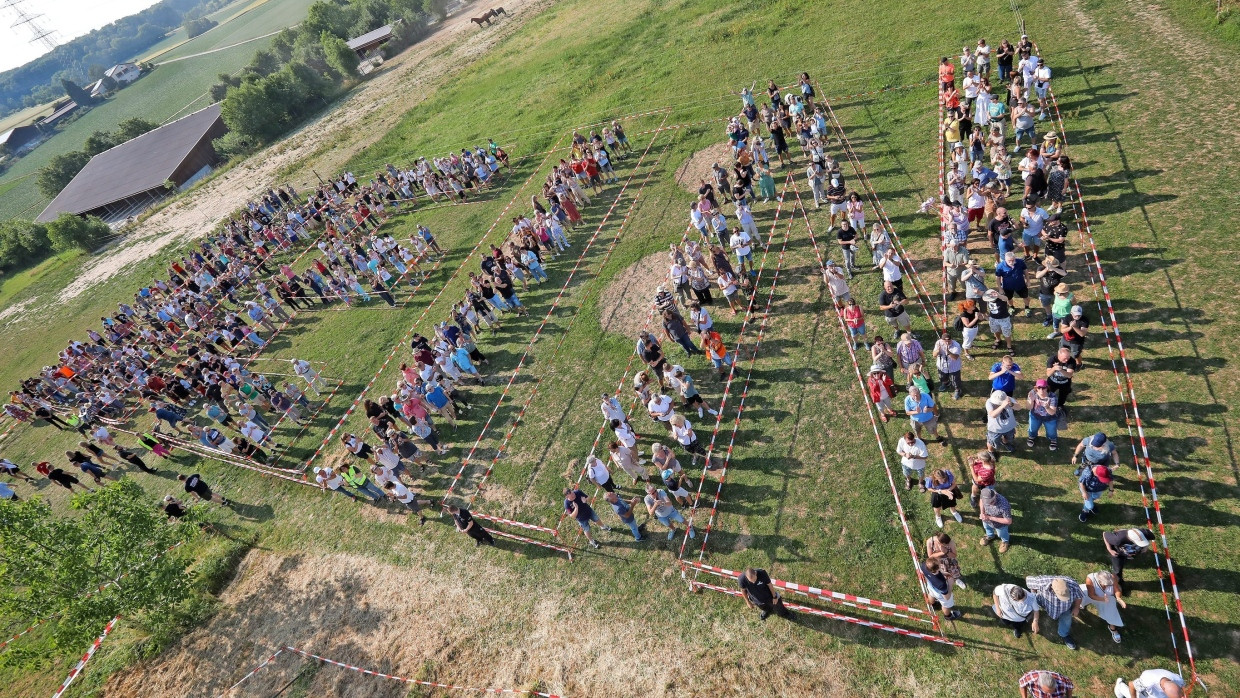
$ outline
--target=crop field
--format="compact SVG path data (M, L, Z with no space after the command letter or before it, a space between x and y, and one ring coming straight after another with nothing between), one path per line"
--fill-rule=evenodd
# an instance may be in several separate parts
M481 255L503 239L573 135L621 118L633 148L614 164L618 180L594 195L567 251L547 265L551 280L517 290L529 312L480 337L485 385L463 389L470 407L458 428L439 424L450 451L416 476L427 499L469 503L474 513L527 524L487 526L571 552L506 539L478 550L443 517L428 522L217 462L180 455L152 474L125 472L155 499L176 490L175 472L198 472L238 505L218 514L217 532L186 547L200 566L244 555L213 616L155 657L143 653L144 634L123 622L71 695L219 695L285 645L353 665L424 682L543 691L558 695L1013 696L1018 676L1033 668L1052 669L1072 677L1080 695L1109 695L1115 680L1154 667L1195 671L1214 694L1240 685L1240 561L1224 545L1240 520L1240 473L1231 444L1238 379L1227 349L1240 334L1232 301L1240 287L1221 256L1240 173L1216 164L1240 156L1234 121L1240 90L1227 76L1236 47L1207 26L1191 3L1102 0L949 6L919 3L566 0L520 18L520 30L460 70L348 163L362 180L380 167L497 140L514 156L500 183L464 205L422 205L384 222L398 239L427 224L448 255L399 289L396 309L380 304L300 311L259 356L255 370L281 373L282 359L318 360L335 390L307 428L280 424L281 467L290 477L345 457L340 432L371 436L357 401L391 393L413 332L429 335L462 295ZM1015 452L1000 459L998 488L1015 508L1011 550L983 547L977 513L962 503L963 524L947 519L968 587L955 593L960 621L931 621L909 552L937 530L926 494L904 490L894 449L908 422L874 423L854 360L820 273L824 259L842 260L826 208L816 209L804 176L807 160L793 141L793 166L772 169L782 199L756 203L758 276L738 315L715 295L714 325L738 357L729 381L715 381L709 362L665 341L668 359L685 367L718 417L684 414L727 469L708 471L676 449L690 477L692 540L649 521L637 543L600 500L601 550L590 549L562 508L561 490L579 478L579 460L606 447L598 396L614 393L630 408L635 328L650 327L649 302L666 269L667 246L683 241L699 174L722 156L726 120L740 109L739 88L811 74L831 110L828 149L873 220L889 221L919 279L907 279L915 332L929 349L942 307L938 217L915 212L939 191L937 61L980 39L1018 38L1022 23L1054 70L1060 119L1038 123L1038 134L1062 128L1090 224L1070 236L1067 280L1094 324L1058 452L1025 447L1022 424ZM1180 599L1148 558L1129 568L1122 644L1091 610L1073 631L1082 649L1069 652L1049 628L1016 640L988 612L992 587L1044 573L1083 578L1109 566L1101 534L1154 517L1152 472ZM167 249L35 322L4 318L4 386L30 374L174 257ZM440 695L432 686L399 684L285 651L229 695ZM845 594L849 605L788 593L791 602L945 639L950 645L808 614L762 622L738 600L690 583L736 587L692 564L727 569L761 566L779 579ZM986 371L1002 354L980 338L959 400L940 394L945 445L930 444L930 463L964 477L966 457L985 447ZM1088 524L1077 520L1081 502L1068 458L1077 440L1102 429L1122 454L1117 485ZM20 463L62 452L76 440L49 427L18 426L0 442L0 455ZM1015 318L1015 358L1025 369L1020 398L1055 346L1037 316ZM47 694L78 658L66 655L41 671L0 659L0 678L22 695ZM871 335L891 336L876 305L881 283L863 247L851 293L865 309ZM645 452L654 441L674 445L636 404L631 415ZM72 279L62 264L28 284L44 296ZM994 255L976 233L969 245L988 270ZM66 512L64 492L43 482L38 493ZM628 498L639 490L617 470L618 490ZM1146 468L1133 409L1138 409L1150 463ZM877 613L857 596L891 603Z

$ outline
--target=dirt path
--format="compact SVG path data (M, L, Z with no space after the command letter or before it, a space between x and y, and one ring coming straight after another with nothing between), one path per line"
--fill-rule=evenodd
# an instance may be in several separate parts
M170 245L207 234L211 228L257 193L285 181L279 175L298 167L310 177L309 168L334 173L349 158L381 138L408 110L425 99L443 79L472 62L550 4L550 0L515 0L508 5L511 18L483 30L470 23L468 8L449 19L433 33L384 65L377 74L352 91L344 103L200 187L185 198L157 212L145 221L116 249L86 264L76 279L63 290L59 300L65 303ZM293 178L293 184L306 185L306 181Z
M346 554L284 556L252 551L222 599L224 611L156 660L113 675L103 689L103 696L217 696L281 646L293 645L316 654L382 672L473 687L528 688L541 681L542 689L571 696L630 695L659 696L743 694L764 681L762 667L778 668L785 695L845 696L846 676L837 658L823 652L790 656L777 646L750 652L741 664L726 651L687 651L675 633L651 633L652 618L664 624L669 609L594 608L557 583L541 583L537 594L525 593L509 568L492 566L470 546L470 560L441 560L452 572L400 567ZM312 675L303 695L398 698L410 694L407 685L324 666ZM297 656L282 656L229 696L273 696L309 664ZM719 638L735 638L746 632L746 614L738 614L718 623ZM661 587L669 580L651 580Z

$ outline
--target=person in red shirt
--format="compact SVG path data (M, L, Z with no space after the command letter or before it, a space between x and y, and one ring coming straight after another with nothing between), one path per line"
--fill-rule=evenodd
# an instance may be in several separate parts
M954 65L949 57L942 57L939 67L939 74L940 88L941 92L945 92L954 85Z
M971 504L976 511L979 505L979 498L982 489L995 486L997 472L995 456L987 450L983 450L971 457L968 462L972 475L972 484L970 498Z
M878 409L880 418L885 424L889 417L896 416L896 412L892 408L892 399L895 393L894 383L881 366L876 365L872 365L866 382L871 398Z
M584 161L585 171L589 179L590 185L598 192L602 192L602 181L600 175L599 165L597 160L591 156L587 156Z

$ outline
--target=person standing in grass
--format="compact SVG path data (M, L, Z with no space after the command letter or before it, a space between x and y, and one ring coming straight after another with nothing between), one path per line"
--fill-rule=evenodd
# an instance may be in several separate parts
M1097 465L1119 466L1119 456L1114 443L1108 439L1105 433L1101 432L1096 433L1080 441L1074 451L1070 463L1076 466L1079 460L1083 467L1091 467Z
M991 453L1004 452L1012 452L1015 437L1016 421L1014 413L1015 403L1012 398L1001 390L994 390L984 406L987 417L987 448Z
M979 542L982 547L987 546L997 538L1001 541L999 548L999 554L1006 553L1010 546L1010 526L1013 521L1011 506L1007 499L1001 495L992 487L982 489L980 497L981 503L979 514L985 535Z
M1032 449L1035 445L1039 432L1044 426L1048 440L1048 447L1050 451L1056 451L1058 444L1058 399L1056 394L1050 391L1047 379L1038 379L1027 397L1027 405L1029 412L1027 446Z
M1114 642L1118 644L1122 639L1118 629L1124 625L1119 612L1119 608L1126 608L1126 603L1116 595L1114 575L1107 571L1100 571L1089 574L1081 586L1084 597L1084 605L1093 607L1099 616L1107 625Z
M866 325L863 311L854 298L849 295L842 309L842 313L845 324L848 329L853 348L857 349L859 344L866 347Z
M1025 623L1029 621L1034 612L1038 608L1036 598L1025 589L1015 584L999 584L992 592L992 605L991 609L1001 624L1012 630L1014 637L1019 639L1025 630Z
M215 502L223 506L230 506L231 502L223 496L213 492L210 488L202 479L198 472L190 475L178 474L178 480L184 483L184 490L188 493L193 493L199 500Z
M952 390L953 399L959 399L962 395L961 371L962 367L961 357L963 350L960 344L951 337L948 330L944 329L939 340L935 344L933 352L940 380L940 391L945 391L950 386Z
M915 483L921 492L926 492L926 485L922 479L929 453L926 445L913 431L909 431L901 438L896 447L896 452L901 458L902 471L906 481L906 490L911 490Z
M926 540L926 559L935 561L939 564L940 570L948 580L952 582L961 589L967 588L959 563L956 545L949 535L943 531L939 531Z
M657 488L652 484L647 484L646 489L647 494L644 498L644 503L650 515L669 529L667 539L672 540L676 534L675 522L685 523L685 519L675 507L666 491ZM695 538L695 532L692 526L688 526L688 534L690 538Z
M633 513L636 505L640 500L640 496L634 495L630 500L626 501L622 499L613 491L608 491L604 496L605 500L609 503L621 522L629 528L633 535L635 541L640 541L644 540L640 532L640 528Z
M883 311L885 321L893 328L898 331L906 331L911 329L911 319L908 314L905 307L908 301L903 292L896 286L894 282L885 280L883 284L883 290L878 299L879 308Z
M1073 698L1075 687L1072 681L1065 676L1056 672L1041 670L1032 670L1023 675L1018 682L1021 698Z
M875 364L870 367L867 379L867 388L881 420L886 423L890 417L896 417L896 413L892 408L892 403L895 393L895 384L882 366Z
M743 594L742 596L748 608L756 608L760 610L760 620L764 620L769 617L771 613L775 613L786 619L793 619L793 613L785 607L782 596L777 592L768 573L762 569L748 567L738 575L738 584Z
M637 459L632 448L614 440L608 447L610 456L613 463L632 477L635 485L638 480L649 482L649 474L642 465L646 461Z
M955 603L950 581L944 573L938 561L932 559L919 564L922 574L925 578L930 595L943 612L943 619L953 621L960 618L964 615L954 608Z
M909 416L912 427L920 438L925 431L925 435L934 437L937 443L944 443L944 438L938 434L938 414L939 410L933 398L928 392L924 392L915 385L908 385L908 395L904 400L905 413Z
M986 488L992 488L995 484L997 476L997 467L994 454L984 449L968 459L968 466L972 474L972 482L970 498L970 502L974 510L978 510L981 491Z
M1030 576L1026 578L1026 585L1036 598L1039 608L1035 609L1031 629L1034 634L1038 633L1040 620L1043 614L1056 623L1058 635L1069 649L1076 651L1079 647L1071 634L1072 620L1078 619L1084 599L1084 595L1079 584L1069 577L1046 575Z
M447 508L454 521L455 528L458 532L463 533L474 539L476 548L484 543L495 547L495 539L488 531L475 521L468 509L450 504Z
M603 524L597 514L589 504L590 497L575 486L571 486L564 489L564 507L566 512L573 517L581 529L591 547L596 549L600 548L600 544L592 537L591 523L598 523L603 531L611 531L610 527Z
M1120 599L1124 593L1124 581L1123 572L1128 563L1142 554L1152 549L1152 542L1154 538L1152 531L1135 528L1117 529L1102 534L1105 548L1111 560L1111 565L1115 583L1115 596Z
M957 522L963 522L962 516L957 510L957 505L962 495L951 470L941 468L933 471L930 476L925 479L923 490L929 490L931 494L930 502L935 515L935 523L941 530L944 525L942 514L944 509L949 510Z

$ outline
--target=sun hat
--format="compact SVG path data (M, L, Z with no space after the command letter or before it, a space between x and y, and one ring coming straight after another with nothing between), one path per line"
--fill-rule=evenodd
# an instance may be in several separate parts
M870 365L869 373L881 373L885 372L883 368L877 364Z
M1006 392L997 389L991 392L990 400L994 401L998 401L1004 399L1008 397Z
M1061 282L1054 289L1056 293L1069 293L1069 286L1065 283Z
M1097 465L1091 470L1096 478L1104 484L1110 484L1112 481L1112 474L1110 469L1104 465Z
M1055 578L1051 583L1051 589L1055 597L1062 601L1071 601L1072 597L1069 591L1067 581L1063 578Z

